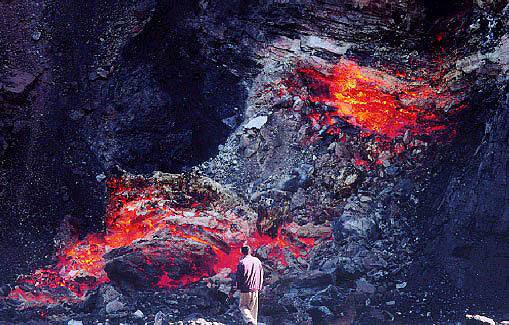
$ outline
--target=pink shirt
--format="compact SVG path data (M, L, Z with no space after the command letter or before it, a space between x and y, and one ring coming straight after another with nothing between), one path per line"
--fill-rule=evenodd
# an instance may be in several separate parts
M238 265L236 275L236 280L237 288L242 292L256 292L261 290L263 285L263 269L261 261L257 258L251 255L248 255L241 259Z

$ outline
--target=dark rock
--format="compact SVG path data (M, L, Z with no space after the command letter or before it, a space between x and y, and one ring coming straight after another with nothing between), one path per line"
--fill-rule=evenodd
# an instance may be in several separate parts
M388 175L393 176L397 175L399 172L399 168L395 166L390 166L386 168L385 171Z
M330 309L325 306L318 306L320 307L315 307L311 308L307 311L311 316L313 320L313 324L327 324L331 321L334 316L334 315Z
M326 306L329 308L333 308L341 303L342 296L340 292L335 285L330 285L324 289L319 291L309 299L309 303L314 306Z
M300 188L304 188L308 186L310 182L310 176L313 171L313 166L305 164L297 168L293 169L291 175L286 176L280 183L279 188L284 191L295 192Z
M306 271L299 274L299 280L296 284L300 287L305 288L320 287L324 287L330 285L334 283L334 278L332 274L317 270L310 271Z
M83 312L87 313L91 313L95 311L97 310L95 309L100 309L100 307L98 307L99 297L99 293L100 292L96 291L91 294L84 300L78 304L78 309ZM102 306L104 307L104 299L102 302Z
M171 234L167 233L160 236L160 245L159 247L156 240L144 248L142 253L143 242L140 247L127 247L113 250L105 255L106 263L105 270L112 282L124 286L140 288L146 288L154 286L165 273L170 279L177 279L185 275L196 274L202 275L211 274L216 257L210 246L193 241L180 238L174 238ZM152 250L157 252L157 254L149 254Z
M292 175L285 177L281 182L279 186L280 189L284 191L296 192L299 187L300 182L299 181L299 175L292 174Z
M14 70L9 73L8 77L2 80L1 81L3 91L17 98L20 96L25 94L28 89L32 86L36 78L33 74L20 70Z
M366 324L375 324L384 323L391 320L387 319L387 313L379 309L374 307L370 307L367 311L361 314L361 315L358 319L361 323Z
M357 279L363 274L361 266L355 263L352 259L348 258L343 258L338 262L334 273L336 282L338 285L342 284L353 285L353 282Z
M88 74L88 78L90 81L94 81L98 79L98 75L96 71L93 71Z
M374 294L376 289L374 285L368 282L367 282L365 278L361 278L357 280L356 281L356 291L360 293L364 293L370 295Z
M8 285L1 285L0 288L0 297L4 297L8 295L10 293L11 289Z

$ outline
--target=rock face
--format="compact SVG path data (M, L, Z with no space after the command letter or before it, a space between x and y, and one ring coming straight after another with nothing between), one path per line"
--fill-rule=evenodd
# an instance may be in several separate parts
M500 315L507 295L508 210L507 177L508 98L507 93L509 7L505 1L384 1L357 0L337 1L141 1L128 2L97 0L87 2L34 0L1 2L0 69L0 178L5 189L0 190L1 281L12 283L17 274L27 273L38 264L59 264L65 254L51 261L51 250L61 251L65 243L83 241L77 248L86 249L92 235L116 224L104 221L107 182L125 175L194 170L231 189L240 199L233 202L249 213L223 219L217 208L226 204L219 199L209 205L215 214L195 215L186 190L170 191L186 204L178 205L152 193L169 187L156 182L136 192L127 190L122 212L135 220L162 221L165 226L121 246L101 245L101 279L131 294L103 300L104 282L83 302L83 308L103 317L131 317L139 307L147 322L161 323L202 317L191 313L201 310L215 320L236 322L239 318L225 306L224 291L232 284L217 274L202 283L172 293L159 288L175 288L172 280L186 278L191 284L218 271L210 267L222 263L218 251L228 253L230 241L213 234L244 234L233 240L258 239L259 255L267 265L269 289L262 302L264 318L271 323L381 323L394 320L404 323L463 321L464 311L474 304L483 311ZM59 322L81 312L53 307L50 314ZM19 317L1 300L1 317ZM132 176L134 189L150 177ZM91 278L78 272L71 277L87 283ZM19 291L28 292L37 285L26 281ZM65 288L50 287L52 293L67 295ZM185 206L177 215L170 209ZM58 248L52 249L56 231ZM24 320L36 317L28 311Z
M507 163L509 156L509 150L507 141L509 126L509 97L502 92L498 102L494 103L486 120L486 127L481 141L471 154L472 158L463 164L461 172L453 173L444 187L444 193L435 198L434 209L426 225L440 234L433 242L427 244L428 252L441 266L441 273L448 276L455 287L468 292L472 300L476 300L481 295L488 298L508 300L509 296L509 289L503 270L509 269L509 261L502 256L509 251L509 244L506 239L509 234L509 218L508 209L509 197L507 191L508 186Z

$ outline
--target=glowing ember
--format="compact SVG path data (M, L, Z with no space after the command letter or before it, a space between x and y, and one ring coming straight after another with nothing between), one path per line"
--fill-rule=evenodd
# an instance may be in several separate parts
M86 296L89 291L110 280L109 268L114 268L118 259L133 258L137 270L142 269L143 280L154 287L173 288L186 285L219 272L226 268L234 269L240 257L240 247L246 239L254 248L262 246L269 247L268 259L287 265L285 251L298 258L314 245L314 238L299 238L286 231L273 238L255 233L256 226L251 220L239 217L230 209L219 206L225 199L222 194L209 189L189 190L190 185L178 177L169 181L157 182L141 179L119 179L110 181L111 194L108 214L106 220L107 230L103 233L89 234L83 239L69 244L58 252L58 262L53 267L38 270L28 276L19 277L17 287L9 294L9 298L22 301L24 307L78 301Z
M308 115L315 127L326 129L328 134L335 134L340 133L339 120L343 120L368 132L378 134L391 139L404 134L407 130L413 135L431 135L446 129L446 111L451 112L450 106L455 103L448 94L422 84L422 80L408 81L403 73L396 73L397 77L370 68L362 67L351 61L341 61L333 70L330 75L325 75L312 68L303 68L298 71L309 80L310 101L324 104L331 108L324 111L315 110Z

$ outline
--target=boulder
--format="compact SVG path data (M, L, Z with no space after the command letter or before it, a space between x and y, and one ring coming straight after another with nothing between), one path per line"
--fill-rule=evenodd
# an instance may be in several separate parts
M308 312L311 316L313 321L313 324L327 324L334 316L334 315L330 309L325 306L321 306L317 307L313 307L308 310Z
M213 266L216 262L217 258L211 247L208 245L185 238L172 237L170 233L161 233L159 240L155 240L148 242L138 242L131 244L133 246L116 249L105 255L106 263L105 270L112 282L124 286L140 288L149 288L157 285L163 276L167 279L179 279L183 276L208 276L212 274L213 270ZM164 286L168 284L161 284Z
M333 229L333 233L335 240L339 241L345 239L349 237L360 237L368 239L376 239L378 235L378 228L376 224L374 219L369 216L363 216L357 213L353 213L349 211L345 211L340 218L337 219L334 223Z
M250 129L261 129L266 123L268 121L268 117L266 116L259 116L252 119L246 124L245 123L244 128L245 130Z
M34 82L36 78L34 75L28 72L20 70L12 70L7 78L3 79L0 84L3 84L2 89L5 92L15 97L19 96L24 94Z

